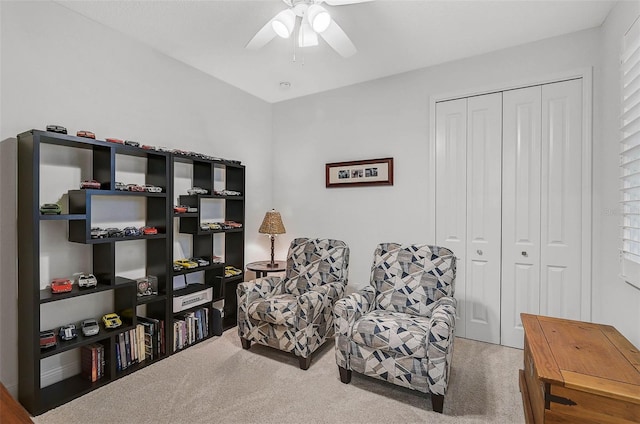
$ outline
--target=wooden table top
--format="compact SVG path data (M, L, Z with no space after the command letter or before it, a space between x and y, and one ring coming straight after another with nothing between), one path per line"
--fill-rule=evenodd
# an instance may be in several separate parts
M2 383L0 383L0 423L33 424L33 422L29 414L11 395Z
M640 404L640 352L612 326L527 314L520 314L531 353L540 379L549 383Z

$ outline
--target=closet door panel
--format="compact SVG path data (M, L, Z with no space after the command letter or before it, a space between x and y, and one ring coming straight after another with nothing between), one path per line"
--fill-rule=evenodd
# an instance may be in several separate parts
M512 347L523 348L524 334L520 318L521 312L539 314L540 248L540 214L541 132L541 86L503 92L503 164L502 247L501 344Z
M465 306L467 337L486 342L500 343L500 289L501 267L500 263L501 249L501 202L502 124L502 92L469 98L467 105L467 251L466 299Z
M542 86L542 179L541 214L541 295L540 314L577 320L581 319L582 277L581 267L582 243L581 231L582 225L582 137L582 80L572 80Z
M464 337L465 333L464 307L465 303L465 280L466 268L464 260L466 241L466 174L467 99L449 101L436 103L436 243L451 250L458 257L455 287L455 296L458 302L457 313L456 335Z

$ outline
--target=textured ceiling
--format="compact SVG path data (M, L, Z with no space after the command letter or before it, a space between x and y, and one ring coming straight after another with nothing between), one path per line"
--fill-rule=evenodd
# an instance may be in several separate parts
M161 52L269 102L276 102L480 54L601 25L615 1L555 1L415 0L411 1L381 0L361 4L327 7L335 20L350 37L359 51L345 60L321 40L319 46L294 50L292 41L277 37L260 50L247 50L243 47L263 25L278 12L286 7L282 0L246 1L242 0L109 1L60 1L59 4L142 42ZM291 88L281 89L281 81L290 81Z

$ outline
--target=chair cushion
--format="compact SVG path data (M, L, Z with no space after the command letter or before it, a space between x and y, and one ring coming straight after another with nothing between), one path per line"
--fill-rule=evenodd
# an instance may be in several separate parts
M427 354L426 349L430 318L398 312L382 310L374 310L355 322L352 334L352 340L358 344L388 352L395 352L405 356L409 356L417 358L426 358Z
M297 308L297 296L285 293L271 296L267 298L260 298L250 303L248 307L248 315L253 319L280 325L289 325L293 327Z

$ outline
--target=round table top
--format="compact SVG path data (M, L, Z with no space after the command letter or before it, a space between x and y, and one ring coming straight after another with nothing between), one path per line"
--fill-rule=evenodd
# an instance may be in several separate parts
M264 261L259 261L246 264L247 269L251 271L270 272L281 272L286 270L286 261L274 261L275 267L270 267L270 260Z

